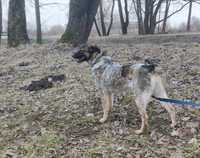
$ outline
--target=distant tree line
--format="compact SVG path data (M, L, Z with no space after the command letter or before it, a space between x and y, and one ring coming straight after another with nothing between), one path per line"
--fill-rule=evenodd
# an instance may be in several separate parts
M128 34L130 20L130 13L134 14L137 20L137 27L138 33L143 35L148 34L152 34L156 33L156 29L157 27L159 32L164 33L166 32L167 20L187 6L188 6L188 13L186 30L189 31L191 30L191 23L192 7L193 3L200 4L199 0L134 0L70 0L69 7L69 12L68 23L65 30L63 34L59 40L59 42L68 42L77 45L87 42L89 36L93 25L93 22L99 36L109 36L112 30L113 24L116 19L120 22L121 32L124 35ZM7 41L9 47L15 47L21 44L28 44L30 41L27 32L25 6L25 0L9 0L8 21L8 26L7 30L8 38L8 43ZM47 5L55 5L58 3L53 3L41 4L39 0L32 0L34 4L35 8L36 24L37 31L36 32L36 40L38 44L42 44L42 35L40 11L41 7ZM1 42L2 28L2 1L0 0L0 40ZM170 8L174 2L180 2L179 8L171 13ZM118 18L114 15L117 10L118 14Z

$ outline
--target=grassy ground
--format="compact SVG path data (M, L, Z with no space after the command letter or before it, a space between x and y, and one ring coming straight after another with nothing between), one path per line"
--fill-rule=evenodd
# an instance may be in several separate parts
M149 134L139 135L134 134L134 130L139 128L140 122L140 118L133 99L129 95L122 97L118 95L115 99L113 112L106 123L100 124L98 120L102 115L102 110L100 104L100 97L96 91L89 67L86 63L79 65L72 61L70 51L72 50L66 45L57 45L47 44L42 46L34 45L12 49L0 48L0 153L0 157L33 158L68 158L99 158L103 157L114 158L123 157L132 158L180 158L184 157L189 158L200 158L200 111L194 109L177 107L177 116L178 124L175 130L170 128L170 122L169 117L165 110L160 107L158 102L153 101L148 109L150 128ZM165 42L160 44L149 42L142 43L142 41L133 43L120 38L114 41L109 39L103 40L90 40L99 45L111 55L115 61L123 63L138 63L143 62L146 57L157 58L161 60L159 70L166 81L166 85L170 98L184 98L196 101L200 100L200 43L183 41L179 42ZM66 74L66 82L54 84L53 88L36 92L27 92L19 89L21 87L28 84L33 80L39 79L47 75L54 74L62 74ZM23 62L27 62L29 66L18 66Z

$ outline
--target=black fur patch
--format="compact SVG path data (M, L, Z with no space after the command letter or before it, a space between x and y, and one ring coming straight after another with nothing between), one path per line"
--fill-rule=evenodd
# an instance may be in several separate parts
M151 65L158 66L160 62L160 59L152 59L149 58L145 59L145 65Z
M77 62L80 63L85 61L89 61L93 56L95 54L99 54L101 51L98 46L92 46L82 45L82 46L75 48L72 53L73 53L72 57L75 59L77 59Z
M122 67L121 76L123 77L127 77L128 73L129 75L130 69L130 68L132 64L126 64L128 65L123 65Z
M101 51L99 47L97 46L89 46L88 51L90 53L94 53L95 52L100 53Z
M147 72L153 72L155 69L155 65L143 65L142 68L144 68L144 71Z
M95 52L97 54L101 53L101 51L98 46L89 46L88 50L89 56L87 60L90 60Z

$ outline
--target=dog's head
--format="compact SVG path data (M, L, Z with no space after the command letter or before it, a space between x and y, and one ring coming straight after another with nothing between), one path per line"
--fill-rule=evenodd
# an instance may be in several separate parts
M91 45L91 46L86 45L82 45L78 47L73 50L73 53L72 57L79 63L86 61L88 61L94 59L94 57L95 57L101 52L99 48L96 46Z

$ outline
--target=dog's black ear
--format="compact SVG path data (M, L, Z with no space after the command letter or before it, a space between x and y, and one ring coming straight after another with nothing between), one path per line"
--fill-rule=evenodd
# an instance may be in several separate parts
M142 66L143 70L142 68L143 71L148 73L149 72L153 72L155 69L155 65L145 64L147 65L144 65Z
M91 53L95 52L100 53L101 51L99 47L95 45L93 46L94 45L90 46L89 47L89 52Z
M144 63L145 61L145 65L154 65L155 67L159 65L160 61L160 59L152 59L149 58L145 59Z

